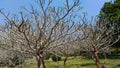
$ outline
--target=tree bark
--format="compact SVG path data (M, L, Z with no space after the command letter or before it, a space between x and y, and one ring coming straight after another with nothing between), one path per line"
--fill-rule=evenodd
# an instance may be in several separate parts
M100 68L100 64L98 54L98 52L97 51L93 52L93 53L95 60L96 68Z
M41 66L41 62L40 58L37 60L37 64L38 68L42 67Z
M66 64L66 62L68 58L68 56L66 56L64 60L64 67Z
M58 67L59 65L58 57L56 55L57 63Z
M44 59L45 58L41 57L41 60L43 68L46 68L45 61L44 63Z

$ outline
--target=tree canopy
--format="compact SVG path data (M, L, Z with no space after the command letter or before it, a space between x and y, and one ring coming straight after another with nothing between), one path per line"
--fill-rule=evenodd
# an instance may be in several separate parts
M103 21L111 21L108 23L103 23L103 25L105 25L107 29L112 28L116 34L112 37L114 38L117 38L118 36L119 33L120 35L120 26L119 28L120 24L120 0L115 0L112 2L113 1L109 2L106 2L103 6L100 12L99 17L100 22L101 21L105 20ZM120 46L118 45L120 42L120 41L114 45L117 45L118 48ZM112 25L112 26L111 27L111 25Z
M109 20L113 20L120 21L120 0L116 0L113 2L106 2L103 6L100 12L100 19Z

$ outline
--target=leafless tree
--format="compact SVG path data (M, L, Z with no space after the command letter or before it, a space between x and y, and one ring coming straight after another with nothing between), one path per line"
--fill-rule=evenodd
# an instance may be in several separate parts
M53 49L53 52L59 56L61 56L64 57L64 63L63 63L63 66L66 66L66 63L69 56L73 55L75 52L78 51L79 47L76 45L78 43L76 41L77 40L77 36L76 35L74 35L74 38L70 36L69 38L66 39L66 41L69 41L74 39L74 41L66 44L59 46ZM65 38L64 41L65 41ZM71 37L71 38L70 37Z
M9 37L6 42L7 45L17 50L24 52L26 52L32 55L36 58L38 66L38 68L40 68L42 63L43 67L44 68L46 68L46 66L44 62L43 56L45 52L51 52L50 50L55 47L69 43L74 41L74 39L69 41L63 41L63 38L66 38L70 36L75 33L78 29L77 27L73 29L73 28L75 24L76 13L79 9L78 4L79 6L79 0L75 0L72 2L69 1L71 0L65 0L64 3L63 7L54 7L54 5L52 5L53 0L35 0L39 7L39 9L35 9L35 7L33 6L31 6L31 10L24 8L27 12L25 14L21 12L20 13L20 17L17 17L16 15L11 18L7 16L4 12L0 11L2 15L4 15L6 18L6 25L3 27L7 29L1 29L4 30L6 32L7 32L8 37Z
M61 37L62 41L67 42L69 42L61 45L61 46L54 47L51 51L60 56L63 56L64 58L64 62L63 66L67 65L66 64L66 62L69 56L72 55L77 51L78 51L79 48L77 44L79 44L77 42L78 36L81 34L79 33L82 28L83 24L78 23L74 25L73 23L71 26L75 26L70 30L72 31L76 31L74 33L69 36L67 36L62 38ZM67 29L69 28L67 27L66 27Z
M113 29L106 29L104 25L101 23L108 23L104 21L100 21L94 20L88 21L86 17L84 16L85 17L81 18L82 22L84 22L85 23L83 27L82 32L83 34L79 36L78 42L80 46L81 50L89 52L91 54L92 54L93 57L96 64L96 68L100 68L100 63L98 55L99 53L104 52L110 48L108 47L110 47L116 43L120 38L119 36L118 39L114 39L112 38L113 36L114 35L118 33L113 33L115 32L111 30Z

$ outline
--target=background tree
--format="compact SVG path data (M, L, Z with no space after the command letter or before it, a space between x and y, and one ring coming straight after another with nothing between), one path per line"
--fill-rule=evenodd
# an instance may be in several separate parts
M85 24L84 24L82 32L83 34L79 36L78 42L82 51L86 51L90 54L91 54L94 59L94 60L96 64L96 68L100 68L100 66L99 55L97 54L102 53L109 49L109 47L113 46L119 39L120 38L118 38L114 40L112 38L113 34L114 36L114 31L112 30L110 30L104 27L101 23L100 21L99 23L96 19L94 22L98 22L96 23L93 24L93 21L87 21L88 20L84 17L85 18L81 18L82 20ZM104 21L103 22L104 24Z
M7 50L3 48L0 48L0 66L7 66L11 68L15 68L16 66L21 65L24 63L24 58L20 52L15 51Z
M102 24L106 25L106 28L111 28L115 31L113 32L119 32L118 34L113 36L113 38L117 38L120 33L120 27L119 28L120 24L120 0L115 0L112 2L113 1L109 2L106 2L103 6L100 12L99 16L100 22L101 20L108 21L109 21L109 23L105 23L105 22ZM120 39L115 45L115 47L119 47L120 41ZM111 25L112 25L112 26L111 27Z
M39 6L39 8L38 10L33 7L35 6L31 6L31 10L24 8L27 12L25 14L21 12L20 11L20 15L19 19L16 15L10 18L6 14L1 11L0 11L6 18L6 23L4 27L6 27L7 28L3 30L7 33L7 34L9 38L8 39L6 42L6 45L10 46L15 49L21 51L26 52L32 55L36 58L38 66L38 68L40 68L42 63L43 67L44 68L46 68L46 66L44 62L44 53L48 52L52 52L50 50L54 48L55 47L75 41L73 40L75 39L68 41L63 41L63 38L66 38L70 36L75 33L79 29L76 27L73 31L73 28L74 26L70 24L75 24L74 21L76 17L77 19L76 13L79 9L79 0L76 0L71 3L67 0L64 1L65 4L60 6L63 6L61 7L56 7L52 4L53 0L36 0L36 2ZM8 42L10 43L7 43Z
M0 66L2 66L15 67L19 65L22 65L24 63L25 59L25 53L21 53L21 51L17 50L12 47L8 45L6 45L6 43L10 44L8 41L8 34L7 36L6 32L1 32L0 35L0 63L1 61ZM9 39L9 41L10 41L10 40ZM26 55L27 55L27 54L26 53Z
M63 65L64 66L66 66L66 61L67 63L68 57L70 57L72 54L73 56L75 52L79 50L79 48L77 44L76 46L77 42L76 41L72 42L71 42L64 45L62 45L53 49L53 52L56 52L54 53L65 58L64 59L63 62L64 60ZM75 36L77 37L76 34ZM70 41L70 38L69 39ZM77 41L77 38L76 39Z

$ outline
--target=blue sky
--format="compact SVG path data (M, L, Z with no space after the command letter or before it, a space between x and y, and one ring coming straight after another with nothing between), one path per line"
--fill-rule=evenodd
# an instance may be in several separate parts
M1 0L0 3L0 9L4 9L5 12L10 13L18 13L20 11L20 7L23 6L29 7L30 4L34 4L33 5L35 4L34 0ZM87 12L88 16L88 17L93 16L94 16L98 15L101 8L105 2L112 1L110 0L80 0L81 2L81 6L84 8L81 10L81 14L83 12ZM1 16L0 14L0 24L2 22L3 18L2 14ZM55 4L61 3L59 1L61 0L54 0L57 2Z

